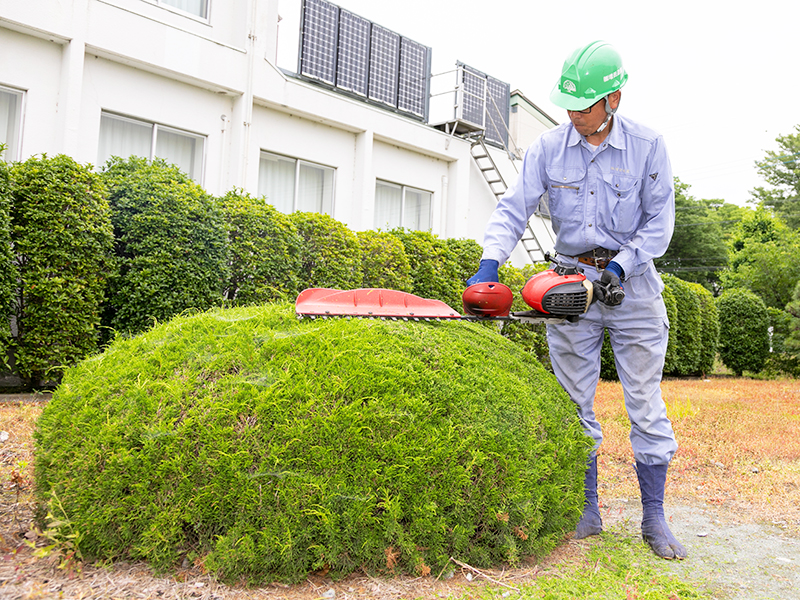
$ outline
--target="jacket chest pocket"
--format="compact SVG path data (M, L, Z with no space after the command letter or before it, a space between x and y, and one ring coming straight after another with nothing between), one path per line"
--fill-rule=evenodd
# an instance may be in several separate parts
M585 189L586 170L578 168L547 167L548 184L549 206L550 215L554 225L569 222L580 222L583 218L583 201Z
M641 216L640 185L640 179L612 174L605 174L603 178L603 191L598 200L598 223L602 224L607 230L620 233L630 233L635 229Z

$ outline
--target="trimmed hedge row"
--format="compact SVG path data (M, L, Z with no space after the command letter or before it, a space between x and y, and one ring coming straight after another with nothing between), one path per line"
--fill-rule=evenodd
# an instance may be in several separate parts
M9 213L13 258L17 279L11 294L13 301L13 329L7 345L19 374L25 379L40 381L57 379L64 367L73 364L96 349L101 307L104 301L109 278L115 271L111 254L113 239L106 188L100 177L68 157L62 156L34 158L11 166L11 204Z
M674 376L702 376L713 370L720 338L720 326L717 306L711 293L699 284L686 282L672 275L664 274L662 280L665 286L662 295L670 325L669 338L663 374ZM613 353L607 332L601 352L601 378L607 380L618 380Z
M459 311L461 290L480 259L481 246L471 239L442 239L431 233L405 230L354 232L330 216L313 213L285 214L237 189L218 199L209 195L176 168L160 160L111 159L99 175L64 156L40 157L9 167L0 162L0 307L12 327L5 327L0 338L12 366L29 384L58 379L64 369L115 336L135 334L185 311L203 310L216 305L246 305L290 299L306 287L387 287L441 300ZM706 290L666 274L664 297L671 326L664 374L683 376L703 374L712 370L720 336L735 355L737 346L725 336L736 336L717 315L719 305ZM501 333L535 354L543 364L550 365L543 326L505 324ZM504 265L500 279L518 291L528 277L545 266L519 270ZM607 344L603 351L602 376L616 378L612 352ZM739 367L732 354L726 359L735 372Z
M288 215L238 189L215 199L175 167L161 160L112 158L99 173L62 155L36 157L10 167L0 161L0 307L5 325L0 335L0 355L8 358L6 367L22 378L25 388L59 381L62 371L119 335L134 335L184 312L202 311L214 306L248 305L293 298L307 287L355 288L386 287L442 300L459 310L464 282L480 258L481 248L474 240L444 240L431 233L405 230L354 232L328 215L298 212Z

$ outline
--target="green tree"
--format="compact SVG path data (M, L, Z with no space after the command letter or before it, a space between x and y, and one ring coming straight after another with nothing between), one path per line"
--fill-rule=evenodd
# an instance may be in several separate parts
M718 201L698 200L688 194L689 186L675 177L675 202L676 212L674 233L668 249L664 256L655 261L659 271L671 273L686 281L699 283L711 291L719 289L718 271L727 264L727 253L719 217L713 207Z
M756 163L758 173L772 187L757 187L752 193L755 202L764 207L770 208L788 224L793 229L800 228L800 124L794 128L797 133L777 137L778 151L767 151L764 159Z
M720 280L724 289L741 288L747 289L758 295L768 306L783 309L791 299L794 286L800 278L800 262L796 258L800 252L800 232L790 229L781 219L776 217L762 206L747 215L737 226L730 240L730 268L720 273Z

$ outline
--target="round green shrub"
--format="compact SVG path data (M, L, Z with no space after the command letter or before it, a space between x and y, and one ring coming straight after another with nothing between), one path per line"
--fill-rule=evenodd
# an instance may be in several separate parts
M121 333L139 333L159 321L164 321L188 309L204 310L221 302L223 288L228 280L226 230L220 209L211 196L176 167L160 159L151 161L136 156L125 160L114 157L105 165L102 176L108 187L120 274L111 280L109 300L104 311L104 321L107 326Z
M12 167L13 202L11 212L13 246L18 266L18 277L15 308L17 329L13 345L16 367L20 375L34 385L58 379L63 369L97 350L101 308L107 286L107 278L112 269L113 237L105 186L90 167L77 164L72 158L62 155L51 158L44 156L31 158Z
M361 287L363 279L362 271L361 248L356 234L340 222L326 214L303 212L294 212L290 216L303 241L301 256L300 286L304 288L320 287L349 290Z
M769 319L765 303L755 293L743 288L727 290L716 300L720 323L719 354L724 365L740 377L745 370L756 374L762 369L769 353Z
M364 319L298 320L289 305L210 310L204 314L179 317L134 338L117 338L105 352L70 369L37 423L35 476L38 498L57 517L50 534L68 536L85 558L145 560L163 570L187 560L201 564L227 582L297 581L324 567L336 578L358 570L378 574L436 574L454 557L477 567L519 563L524 556L545 554L576 524L582 510L584 469L591 442L582 431L574 406L553 377L531 356L485 328L468 323L387 321Z
M224 293L225 299L232 304L241 305L259 303L295 297L299 291L298 274L301 269L300 256L303 242L291 219L261 199L256 199L241 190L232 190L219 200L227 230L229 270L229 277Z
M363 281L362 286L366 288L378 288L391 289L406 292L411 292L412 282L410 270L410 264L403 245L396 237L387 232L368 230L356 233L361 248Z
M415 231L398 228L391 231L403 244L410 263L413 282L411 293L424 298L437 299L445 303L455 310L460 311L462 305L461 296L466 284L459 279L459 270L450 252L446 241L431 232L423 231Z
M701 303L695 290L686 282L670 274L663 274L662 279L666 287L669 288L676 301L677 312L676 319L670 321L670 328L675 331L675 348L674 361L669 364L670 370L665 370L666 374L681 376L693 375L697 372L701 351Z

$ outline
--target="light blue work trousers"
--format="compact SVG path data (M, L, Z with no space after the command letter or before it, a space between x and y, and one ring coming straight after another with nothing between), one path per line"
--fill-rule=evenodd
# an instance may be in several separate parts
M599 378L604 330L608 329L628 415L631 423L630 439L635 460L646 465L668 464L678 448L661 393L660 385L668 341L669 323L661 294L663 282L651 263L645 274L631 277L622 284L626 297L618 307L609 307L596 301L576 323L551 324L546 327L551 361L556 378L577 406L579 416L586 432L595 442L595 453L602 441L602 430L594 412L594 399ZM599 279L600 273L592 266L580 265L590 282Z

